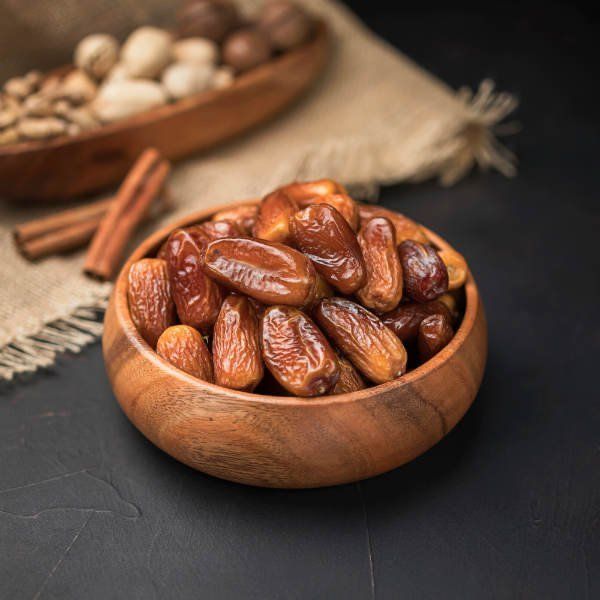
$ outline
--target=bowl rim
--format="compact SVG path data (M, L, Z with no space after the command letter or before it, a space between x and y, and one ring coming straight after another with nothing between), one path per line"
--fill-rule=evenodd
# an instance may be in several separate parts
M201 380L182 371L159 356L140 335L130 317L127 296L127 274L132 263L157 250L159 246L174 229L205 221L217 212L247 205L258 204L259 198L234 202L229 202L191 213L165 225L142 241L131 254L119 273L112 294L116 319L124 335L133 348L146 360L201 394L209 391L220 397L263 404L285 405L292 407L314 407L357 402L367 399L375 394L390 392L418 382L439 369L451 359L460 349L474 328L480 308L480 297L476 283L469 268L465 285L465 309L462 321L449 344L431 359L397 379L360 390L342 394L311 397L279 396L234 390ZM453 249L448 242L427 228L421 225L429 239L439 247Z

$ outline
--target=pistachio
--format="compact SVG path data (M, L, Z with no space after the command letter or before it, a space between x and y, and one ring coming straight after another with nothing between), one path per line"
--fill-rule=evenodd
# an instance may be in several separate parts
M4 85L4 91L10 96L20 99L27 97L33 90L33 86L24 78L20 77L15 77L8 80Z
M119 49L119 45L117 41L113 36L106 34L93 34L87 36L80 41L75 50L74 57L74 63L89 75L98 80L103 78L117 62Z
M91 104L91 108L95 116L103 122L112 122L147 110L167 103L167 97L163 88L160 84L150 80L123 80L121 81L112 81L101 87L99 93Z
M0 129L3 129L12 126L17 120L19 116L19 112L13 108L7 107L0 110Z
M82 70L77 69L66 75L62 82L58 91L59 97L67 100L74 104L80 104L90 102L95 96L97 92L97 87L93 80Z
M38 94L34 94L25 99L22 105L22 113L24 116L41 117L52 116L54 113L54 108L50 100L45 96Z
M25 138L35 140L41 140L57 136L65 133L67 128L65 122L54 117L47 117L43 118L22 118L17 125L17 130L20 135Z
M137 29L128 37L121 50L121 60L124 64L130 77L135 78L156 78L171 60L171 46L172 42L171 35L164 30L153 27L144 26Z
M26 82L32 89L37 90L42 82L42 76L41 72L36 70L31 70L23 77Z
M214 70L212 66L205 64L195 64L183 63L175 63L166 68L162 77L162 82L165 88L171 97L175 99L179 99L193 95L205 90L209 87L213 74Z
M10 127L0 131L0 146L7 145L15 143L19 141L19 135L15 127Z
M222 89L228 87L233 84L234 78L234 72L232 68L227 66L222 66L214 71L211 83L211 87L215 89Z
M176 41L173 45L172 53L176 62L182 62L198 64L206 64L213 65L217 63L219 53L217 44L211 40L205 38L195 37Z
M60 116L71 124L76 125L80 131L91 129L99 125L97 120L91 110L88 106L82 106L80 107L69 107L65 110L62 110L59 114L58 110L57 112Z
M52 100L56 98L61 86L61 79L56 75L48 77L40 84L39 92L38 93Z

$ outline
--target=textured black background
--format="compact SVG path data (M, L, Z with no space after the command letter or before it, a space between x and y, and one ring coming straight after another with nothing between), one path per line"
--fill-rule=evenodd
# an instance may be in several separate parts
M600 413L597 388L600 341L597 304L600 290L598 179L599 124L593 53L597 26L581 9L556 4L453 6L423 2L418 9L355 1L354 8L380 34L453 86L475 85L487 75L520 97L523 131L507 143L520 155L521 167L516 180L477 172L448 191L433 183L384 189L382 202L428 224L466 253L484 296L490 325L489 365L478 399L462 423L438 446L408 466L360 484L321 490L295 492L254 489L213 479L186 468L154 448L124 418L113 399L104 372L98 343L78 356L63 356L56 367L20 382L0 386L0 598L258 598L600 598Z

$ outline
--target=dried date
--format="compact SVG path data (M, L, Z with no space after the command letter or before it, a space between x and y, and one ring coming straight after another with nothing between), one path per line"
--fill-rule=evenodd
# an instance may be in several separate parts
M133 263L130 268L128 276L128 299L130 314L135 325L141 335L151 347L155 348L158 340L163 331L176 322L175 306L172 298L166 263L163 259L151 258L146 258Z
M310 318L300 310L287 306L271 306L265 312L261 321L261 344L265 363L272 374L285 389L294 395L308 397L324 394L334 387L339 377L338 364L335 353L324 335Z
M210 383L213 383L213 368L210 353L202 336L196 329L186 325L176 325L165 330L158 340L156 352L164 359L184 372Z
M411 219L402 214L378 206L363 204L359 205L360 226L362 227L371 219L377 217L384 217L389 219L394 226L396 237L396 243L399 244L405 240L410 239L426 244L429 241L421 226Z
M254 308L249 299L243 296L231 294L225 300L222 306L213 330L212 347L215 381L219 385L232 389L247 391L253 391L263 377L263 367L260 348L258 319Z
M346 220L355 233L359 226L359 216L358 205L351 197L346 194L340 193L302 199L298 203L300 207L304 208L312 204L326 204L331 206L337 210Z
M437 253L431 246L422 244L413 240L405 240L399 245L398 249L403 272L404 286L406 292L409 297L418 302L426 302L435 299L448 290L448 273L445 265Z
M443 349L451 340L454 334L450 321L444 314L436 314L426 317L421 323L418 331L417 346L420 360L424 362L430 359Z
M338 381L331 392L334 395L353 392L363 389L367 387L364 381L358 372L354 367L351 362L342 355L338 354L337 359L338 361L339 377Z
M291 221L291 228L295 244L313 263L316 269L329 284L344 294L351 294L363 286L366 278L365 265L360 247L354 233L342 215L334 208L326 204L313 204L295 214Z
M383 383L399 377L406 371L407 354L402 342L379 318L358 304L345 299L335 297L322 300L315 311L316 320L328 336L361 373L368 379L376 383Z
M179 318L182 323L197 328L203 333L209 333L218 315L222 303L226 295L223 288L205 274L202 268L205 252L202 242L198 242L196 237L187 230L179 229L173 232L169 238L167 250L167 267L173 295Z
M358 241L361 248L366 268L366 285L356 292L357 297L363 305L378 312L385 312L390 311L397 307L402 297L403 289L403 279L402 268L396 245L395 233L392 223L386 217L377 217L368 221L361 229L358 236Z
M447 306L442 302L441 299L423 303L411 302L400 304L396 309L381 316L383 322L389 328L404 342L409 342L416 339L421 322L429 316L436 314L441 314L450 320L451 314Z
M277 191L268 195L261 201L253 231L253 237L269 241L285 243L289 242L290 236L290 219L299 208L297 202L289 197L282 191Z
M343 185L329 179L323 179L305 182L295 182L284 186L278 189L284 192L289 197L299 203L302 203L308 200L332 194L347 194L346 190Z
M205 271L211 277L233 290L247 295L264 304L283 304L301 307L313 304L317 300L320 289L316 272L310 260L300 252L282 244L247 238L217 240L208 245L205 257Z
M212 221L219 221L224 220L234 222L240 229L243 234L250 235L254 226L258 212L258 205L252 204L239 206L231 209L226 209L213 214Z
M456 251L450 248L446 248L437 252L439 256L445 264L448 274L448 290L454 290L458 289L465 284L467 277L468 269L466 261L462 255Z

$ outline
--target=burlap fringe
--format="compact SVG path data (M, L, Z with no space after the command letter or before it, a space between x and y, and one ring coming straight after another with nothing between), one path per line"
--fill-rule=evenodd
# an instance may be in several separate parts
M509 178L516 174L516 156L496 140L496 134L501 133L497 125L517 107L519 101L508 93L495 93L492 80L484 80L475 94L466 88L459 90L458 97L467 107L471 118L454 132L435 149L435 162L429 162L427 148L421 156L415 155L412 163L404 165L404 180L419 181L437 176L443 186L453 185L476 165L485 170L493 167ZM266 184L268 190L288 181L329 177L350 184L353 193L362 199L373 201L377 198L379 185L399 182L398 165L393 162L396 133L393 126L388 122L378 130L356 139L335 139L302 149L297 160L285 163ZM16 374L31 372L54 363L58 354L68 351L76 353L102 335L102 315L107 303L107 294L101 294L91 305L76 308L72 314L45 326L37 335L16 339L0 350L0 378L11 380Z
M36 336L25 336L14 340L9 344L0 349L0 378L11 380L15 375L32 372L41 367L49 367L56 361L57 355L69 351L77 354L87 345L97 340L102 335L102 316L107 304L107 296L101 295L91 305L76 308L72 314L64 318L48 324Z
M433 148L424 148L408 157L398 158L396 149L397 132L392 119L358 136L337 138L322 141L301 150L298 159L285 162L270 178L265 189L272 189L283 182L294 180L307 180L324 177L337 179L360 191L367 201L377 198L379 185L398 183L402 180L417 182L436 177L444 187L453 185L476 166L483 170L496 169L508 178L516 175L517 157L498 141L497 136L515 133L518 129L512 125L501 128L497 125L518 107L518 100L511 94L494 91L495 83L487 78L480 85L475 94L467 88L461 88L456 96L467 108L469 118Z

